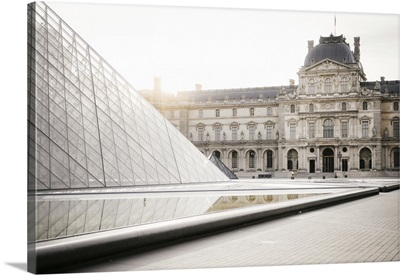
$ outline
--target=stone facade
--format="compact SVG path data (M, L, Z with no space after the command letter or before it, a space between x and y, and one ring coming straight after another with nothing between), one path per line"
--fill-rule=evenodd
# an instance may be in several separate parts
M160 93L159 79L155 84L156 90L142 92L169 120L207 156L215 152L225 164L240 176L255 176L267 173L277 177L291 175L292 170L297 175L311 176L324 173L341 176L346 175L371 176L398 175L399 163L399 80L388 81L381 77L380 81L367 82L360 60L360 37L354 38L354 53L344 37L332 35L328 37L321 37L318 45L314 47L313 40L308 42L308 52L304 64L298 72L298 86L291 79L289 85L278 87L263 87L239 89L202 90L200 85L196 85L196 91L180 92L175 96Z

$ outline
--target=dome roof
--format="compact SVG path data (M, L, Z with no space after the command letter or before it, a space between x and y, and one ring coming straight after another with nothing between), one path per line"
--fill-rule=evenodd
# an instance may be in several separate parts
M319 44L311 49L308 53L305 59L304 66L310 66L319 62L327 58L342 63L347 64L352 63L356 63L352 52L349 46L345 41L344 35L338 36L333 36L332 34L328 37L320 37Z

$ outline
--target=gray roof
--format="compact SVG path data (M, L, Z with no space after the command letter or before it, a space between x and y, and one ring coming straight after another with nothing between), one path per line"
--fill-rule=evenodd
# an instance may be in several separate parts
M327 58L345 64L356 63L352 52L350 49L349 44L345 42L345 38L342 36L331 36L329 37L321 37L320 40L320 44L319 44L310 50L305 59L304 66L308 67L321 61Z
M381 93L398 94L400 93L400 87L399 80L394 80L390 81L379 81L378 82L380 85L380 89ZM362 88L366 88L370 90L373 90L376 85L377 82L375 81L370 81L366 82L361 82L360 85Z
M244 94L246 100L251 99L249 98L256 99L260 97L265 99L270 98L274 100L281 90L282 86L272 86L270 87L263 87L228 89L206 90L197 91L179 92L178 95L180 97L187 97L188 101L205 102L209 100L213 101L220 100L224 100L227 96L230 100L235 99L240 100ZM283 86L288 91L297 89L297 85L292 86Z

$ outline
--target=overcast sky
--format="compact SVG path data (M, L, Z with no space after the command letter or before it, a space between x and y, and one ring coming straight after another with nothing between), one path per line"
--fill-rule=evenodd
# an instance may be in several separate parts
M58 14L88 43L137 89L149 89L153 87L153 77L160 77L163 90L172 92L186 90L193 90L196 83L203 85L203 89L237 88L287 85L290 79L298 80L297 72L303 64L307 51L307 40L313 40L317 45L320 35L327 36L335 32L334 18L336 13L336 34L345 36L353 51L354 36L361 36L361 61L369 81L374 81L384 76L388 79L398 79L399 71L399 15L358 13L327 11L323 12L311 11L275 11L266 9L246 9L225 8L148 6L128 4L80 3L62 3L58 2L46 2Z

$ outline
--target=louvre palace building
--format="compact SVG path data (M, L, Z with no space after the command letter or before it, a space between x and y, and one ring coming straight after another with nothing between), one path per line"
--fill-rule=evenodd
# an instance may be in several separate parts
M291 79L288 85L281 86L232 89L204 90L199 84L194 91L178 92L175 96L161 93L160 79L156 78L152 89L141 93L206 156L214 154L239 177L256 177L262 174L274 177L287 177L293 174L297 176L335 176L342 177L399 176L399 80L386 80L384 76L378 81L367 81L360 59L360 37L354 37L353 51L343 35L331 36L321 37L318 44L314 46L314 41L308 41L308 52L305 57L304 63L298 72L298 85Z

